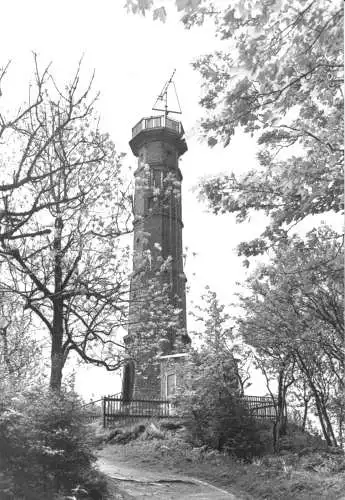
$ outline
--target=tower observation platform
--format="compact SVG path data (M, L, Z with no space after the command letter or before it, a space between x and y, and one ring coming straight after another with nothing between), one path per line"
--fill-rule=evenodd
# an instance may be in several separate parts
M138 156L140 146L142 143L151 139L163 139L175 146L180 156L188 150L186 142L183 138L184 134L182 123L165 115L153 116L146 118L142 118L132 129L132 138L129 144L134 155Z

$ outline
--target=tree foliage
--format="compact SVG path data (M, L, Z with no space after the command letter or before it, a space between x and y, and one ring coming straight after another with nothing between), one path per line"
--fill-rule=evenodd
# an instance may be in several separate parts
M255 137L259 145L258 168L238 177L232 173L201 181L200 193L215 213L229 212L235 214L239 222L247 220L253 210L262 212L269 216L269 223L260 238L240 244L239 253L246 256L261 254L307 216L331 211L339 212L343 205L343 74L343 9L340 1L324 0L273 0L269 2L254 0L237 0L224 7L224 3L195 0L176 0L174 7L183 14L182 21L187 28L203 24L206 18L213 20L216 34L222 41L222 49L199 57L192 65L201 75L204 94L200 102L205 110L201 123L201 131L211 147L219 142L228 145L237 130L241 130ZM166 12L163 2L132 0L126 3L131 12L144 14L152 10L154 18L165 20Z
M225 385L229 382L232 391L236 388L236 390L239 394L243 395L249 379L250 352L245 347L240 336L235 333L230 315L226 311L225 305L220 302L217 294L208 287L206 287L205 292L201 297L201 303L194 306L190 314L193 318L197 326L197 330L191 333L195 336L196 349L199 357L203 359L203 365L208 366L214 375L220 378L218 381L219 386Z
M325 438L329 444L337 444L335 428L344 426L343 411L334 412L335 404L343 392L345 367L343 309L343 249L342 242L331 229L326 227L310 232L305 241L296 236L284 247L280 247L270 264L260 266L254 275L248 279L249 294L240 297L244 310L244 317L238 320L241 333L247 342L255 348L261 363L269 377L290 373L288 387L300 385L302 380L309 387Z
M202 323L198 335L197 345L189 351L189 357L182 365L181 381L176 398L178 411L185 418L192 437L195 441L220 450L224 450L241 458L248 459L262 451L262 447L257 426L244 406L241 398L247 378L245 367L241 365L239 355L243 349L239 341L232 332L229 322L229 317L224 311L224 306L220 304L215 293L208 288L203 296L203 304L196 308L195 319Z
M23 304L19 301L15 294L6 297L4 293L0 297L0 383L1 391L10 390L15 388L24 387L31 381L37 379L41 368L39 362L42 352L42 348L39 342L30 335L30 328L32 321L31 314L23 309Z
M211 146L221 140L226 146L239 128L256 137L260 147L258 168L238 178L233 174L206 180L201 187L201 192L215 212L234 212L239 222L247 220L252 210L262 211L270 217L270 223L259 239L239 247L240 253L246 255L262 253L271 243L285 236L289 229L307 216L331 211L339 212L342 206L343 122L343 97L341 85L343 81L342 32L343 9L340 3L328 0L259 2L252 0L236 2L217 15L216 29L226 49L200 57L194 66L202 75L205 92L201 102L207 113L202 122L202 130Z
M135 14L139 14L145 16L147 12L152 12L152 16L153 20L158 20L165 23L167 16L167 12L166 8L170 3L163 0L126 0L125 5L126 11ZM207 8L201 6L202 0L175 0L174 5L178 12L182 12L183 16L192 15L197 15L199 19L201 15L203 20L204 11L208 12Z

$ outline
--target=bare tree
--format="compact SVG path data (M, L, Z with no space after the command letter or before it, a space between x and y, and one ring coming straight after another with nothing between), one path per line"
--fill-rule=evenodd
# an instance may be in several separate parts
M6 110L7 100L1 89L9 68L10 62L0 69L0 158L1 171L0 182L0 242L2 243L21 238L25 235L31 236L49 233L50 229L42 228L34 232L26 225L32 215L46 208L51 204L44 198L45 190L37 189L34 196L28 196L28 191L52 174L43 167L44 159L61 132L82 117L77 115L78 105L87 100L92 82L73 104L71 99L69 105L65 102L65 114L60 113L60 120L51 127L47 127L48 107L58 104L52 100L49 100L48 89L52 84L49 66L40 71L36 54L34 54L34 82L29 87L29 98L19 109L11 113ZM70 98L75 100L79 76L79 69L74 80L70 87ZM54 173L59 170L61 164L57 163L54 168Z
M59 89L48 67L40 73L35 55L35 85L31 88L29 101L14 119L6 119L1 115L0 137L8 136L12 158L6 151L0 158L1 163L12 162L6 168L7 177L0 186L2 207L0 223L2 268L1 287L4 293L17 294L25 303L25 307L38 317L43 328L49 333L51 341L51 363L50 388L60 390L63 367L70 352L75 351L84 361L104 366L109 370L117 369L122 363L120 335L114 335L125 325L128 306L128 248L120 237L130 232L131 205L127 187L122 179L121 158L107 134L101 134L94 106L97 96L92 96L92 78L82 90L80 80L80 64L72 81L63 90Z

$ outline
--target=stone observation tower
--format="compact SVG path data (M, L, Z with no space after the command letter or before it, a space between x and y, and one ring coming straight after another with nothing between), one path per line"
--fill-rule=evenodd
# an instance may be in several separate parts
M173 76L165 85L153 108L158 113L154 116L142 118L132 129L132 138L129 143L133 153L138 159L138 166L135 172L134 215L133 272L131 283L128 333L124 340L129 354L137 345L133 360L129 361L124 369L122 396L127 400L144 397L157 398L165 397L173 392L176 379L166 369L166 360L171 357L175 360L183 355L179 346L190 341L186 333L186 306L185 287L186 279L183 271L181 182L182 176L179 166L179 159L187 150L182 123L172 118L169 114L182 112L168 110L168 89L174 87ZM149 313L154 315L156 306L150 298L145 302L152 292L152 279L158 279L160 284L166 286L169 306L180 310L177 330L162 324L159 333L155 334L155 329L149 336L149 345L141 350L138 341L143 335ZM165 272L156 273L162 268L162 264L167 264ZM161 346L162 335L166 341ZM157 354L164 355L157 359Z

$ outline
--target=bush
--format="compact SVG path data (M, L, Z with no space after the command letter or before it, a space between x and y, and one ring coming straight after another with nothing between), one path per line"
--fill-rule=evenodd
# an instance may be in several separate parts
M249 461L255 456L261 455L267 449L267 443L262 439L261 426L252 418L242 402L239 392L237 365L235 359L225 348L220 351L210 348L213 346L205 346L199 351L191 350L188 359L184 364L179 375L179 383L175 400L176 413L182 418L189 431L190 438L195 446L206 445L211 448L222 451L241 459Z
M189 414L186 423L194 444L207 446L221 451L225 451L229 454L245 460L250 460L255 456L261 455L265 449L265 445L261 439L260 428L256 421L250 417L247 410L243 406L239 398L233 395L225 395L217 397L209 397L201 402L196 400L190 401Z
M319 450L323 450L327 448L327 444L324 439L318 436L314 435L307 431L302 430L299 426L293 423L288 423L287 427L287 431L285 435L280 438L280 448L279 446L281 452L297 452L299 453L309 449L315 451Z
M106 490L106 484L103 478L93 466L96 459L91 450L90 441L90 432L86 424L79 400L73 392L64 391L60 394L36 388L22 395L8 397L3 403L0 415L0 461L3 472L12 480L11 494L30 500L53 498L56 493L67 494L79 485L88 492L88 498L102 499Z

